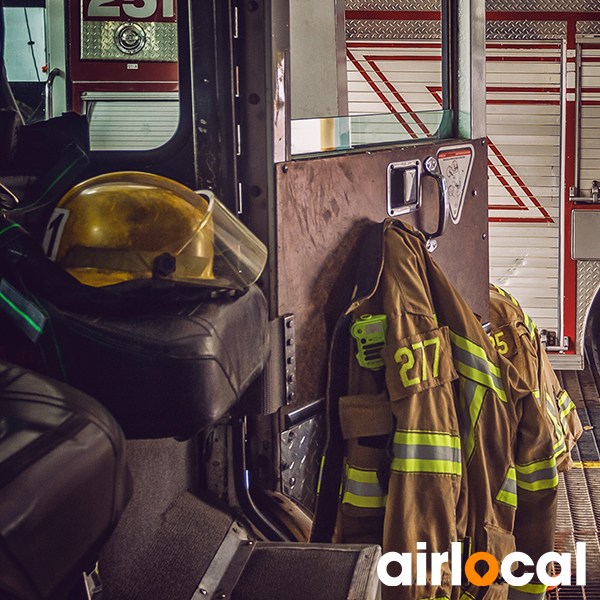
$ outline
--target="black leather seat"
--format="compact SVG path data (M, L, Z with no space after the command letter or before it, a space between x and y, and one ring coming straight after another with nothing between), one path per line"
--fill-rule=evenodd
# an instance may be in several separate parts
M20 367L0 361L0 597L4 600L45 600L63 598L81 577L84 570L91 570L101 548L113 530L133 491L125 457L125 440L120 427L104 407L87 395L69 386Z
M167 438L189 439L221 418L239 401L251 382L262 372L269 355L269 332L266 300L258 287L254 285L242 296L223 295L214 299L203 299L138 315L104 316L58 309L43 300L52 323L64 371L69 383L91 395L105 406L118 421L128 439Z

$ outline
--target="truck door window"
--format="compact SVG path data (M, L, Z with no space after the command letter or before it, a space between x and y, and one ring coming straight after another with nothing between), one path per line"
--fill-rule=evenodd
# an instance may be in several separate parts
M379 144L393 144L406 141L450 137L450 113L443 101L441 0L425 0L427 10L419 20L393 20L386 17L386 11L364 10L365 3L349 0L345 3L293 0L290 4L291 104L291 153L295 155L331 150L344 150ZM405 14L424 10L424 1L411 1L401 10ZM402 77L408 69L411 78Z

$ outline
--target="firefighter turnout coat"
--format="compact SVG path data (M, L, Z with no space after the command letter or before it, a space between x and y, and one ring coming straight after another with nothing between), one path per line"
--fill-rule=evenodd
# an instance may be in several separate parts
M517 369L519 373L538 400L545 408L547 421L553 436L554 452L558 471L568 471L572 466L571 450L581 435L583 430L575 405L566 391L562 387L550 364L535 323L523 310L519 303L512 295L501 288L490 283L490 338L499 353L509 360Z
M331 351L328 396L329 436L320 485L336 486L334 460L339 445L344 448L341 490L335 541L382 544L383 552L411 553L413 574L409 585L383 586L384 600L445 598L464 599L542 599L546 588L535 581L522 589L511 589L500 579L482 588L471 584L463 577L462 586L453 585L448 562L433 570L428 560L425 575L417 575L418 549L428 553L451 553L451 542L462 542L463 559L481 550L495 557L499 564L506 555L517 550L527 553L533 561L553 548L558 480L552 440L541 406L511 363L497 352L481 324L427 252L424 237L399 221L389 219L371 229L364 243L353 302L336 327ZM341 342L349 325L364 315L385 315L388 324L382 356L385 367L375 371L359 365L356 347ZM343 396L337 394L340 375L348 381ZM325 500L319 497L315 528L324 520L318 514ZM335 433L337 415L342 443L337 444ZM478 563L482 576L488 570L484 563ZM389 575L398 574L390 564Z

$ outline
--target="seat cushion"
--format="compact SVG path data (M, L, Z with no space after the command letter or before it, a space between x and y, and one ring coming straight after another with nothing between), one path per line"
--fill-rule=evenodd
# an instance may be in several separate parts
M0 597L23 600L55 598L66 592L81 576L82 570L94 564L98 552L113 530L131 495L131 481L125 458L123 433L111 415L94 399L69 386L8 363L0 362Z
M238 401L243 393L265 366L269 353L269 338L267 308L264 296L258 287L252 285L246 294L237 297L221 296L212 300L196 301L190 304L133 316L92 316L58 309L52 305L47 305L67 381L100 401L116 418L129 439L170 437L188 439L220 418Z

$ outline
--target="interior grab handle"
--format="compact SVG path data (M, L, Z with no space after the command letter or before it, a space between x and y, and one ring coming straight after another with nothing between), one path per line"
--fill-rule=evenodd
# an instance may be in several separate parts
M45 84L45 92L47 101L47 105L48 117L46 118L51 118L55 116L53 113L53 87L54 81L56 77L61 75L61 71L57 68L53 68L50 72L48 76L47 80Z
M437 247L437 242L435 238L437 238L443 235L448 222L450 211L446 181L441 172L439 165L438 160L431 155L424 162L423 176L431 176L436 180L438 189L438 195L439 205L437 230L432 233L423 232L427 240L426 246L429 252L433 252Z

